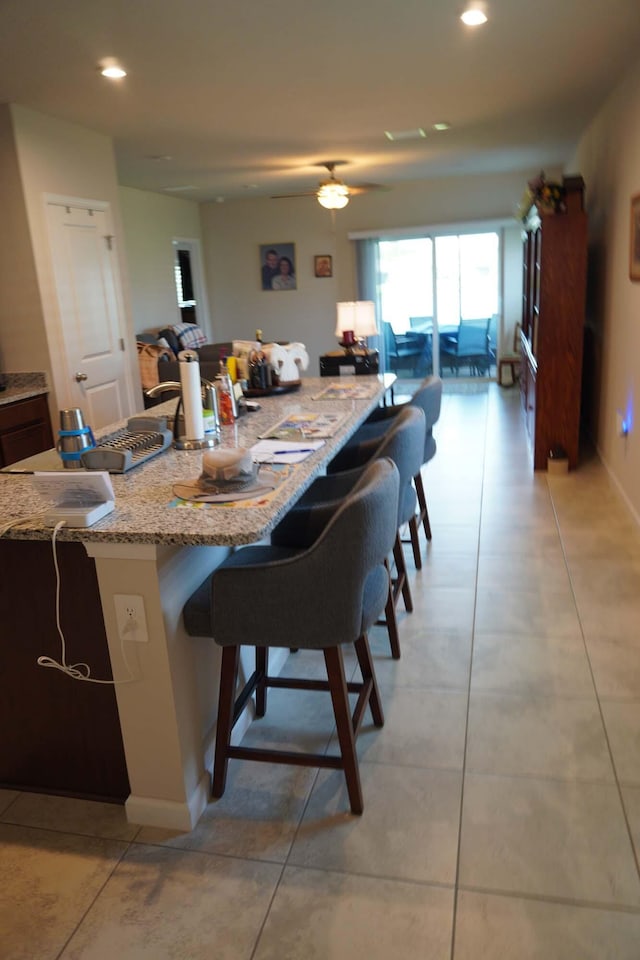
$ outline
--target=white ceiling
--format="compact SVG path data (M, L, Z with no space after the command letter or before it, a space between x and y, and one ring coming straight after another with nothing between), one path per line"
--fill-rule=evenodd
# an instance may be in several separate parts
M579 134L640 51L640 0L488 0L489 23L472 31L460 22L458 0L195 0L0 0L0 101L17 103L113 136L120 184L156 191L182 187L173 195L200 200L247 197L314 190L323 173L316 165L324 160L348 160L337 172L348 183L372 182L392 186L395 182L474 172L531 171L562 166L569 160ZM100 58L118 57L129 76L116 84L103 79L96 68ZM390 143L382 131L421 127L429 130L426 140ZM431 132L431 123L444 120L453 125L446 133Z

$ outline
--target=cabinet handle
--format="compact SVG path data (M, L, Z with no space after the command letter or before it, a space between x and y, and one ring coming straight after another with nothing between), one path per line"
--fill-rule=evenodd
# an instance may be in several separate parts
M76 382L80 382L85 381L88 379L88 375L84 373L76 372L75 377Z

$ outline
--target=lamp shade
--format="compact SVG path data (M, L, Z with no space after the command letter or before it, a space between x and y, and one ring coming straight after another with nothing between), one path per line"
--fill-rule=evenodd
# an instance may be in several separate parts
M378 335L375 313L375 307L372 301L337 302L337 320L335 335L340 338L346 330L353 331L356 339Z

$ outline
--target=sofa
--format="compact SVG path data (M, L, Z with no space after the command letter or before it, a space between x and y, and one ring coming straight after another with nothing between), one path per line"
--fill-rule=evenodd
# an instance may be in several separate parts
M172 381L179 382L180 372L177 354L183 349L192 349L198 354L201 377L212 381L220 371L220 359L231 354L233 350L233 342L206 343L206 339L200 328L190 324L177 324L152 334L146 333L136 335L141 381L143 391L159 383ZM177 393L169 388L154 398L144 397L145 409L165 401Z

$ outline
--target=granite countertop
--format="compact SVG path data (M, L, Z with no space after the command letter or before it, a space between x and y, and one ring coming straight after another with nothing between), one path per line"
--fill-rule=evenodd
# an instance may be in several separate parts
M24 372L22 373L8 373L3 375L3 381L6 387L0 394L0 406L48 393L47 378L45 372Z
M202 505L174 506L173 484L196 479L201 472L202 451L177 451L172 448L125 473L111 475L115 496L115 511L92 527L84 529L61 528L58 539L93 542L199 545L230 545L252 543L265 537L316 476L324 472L326 465L382 398L385 388L382 378L342 377L339 382L370 386L370 395L367 399L314 400L314 396L336 381L329 378L306 378L297 392L261 398L261 410L243 415L234 426L222 428L222 446L252 446L258 437L284 417L296 412L345 412L351 416L320 449L295 466L277 489L274 496L257 506ZM42 514L48 505L34 492L31 476L21 474L0 474L0 531L10 521L25 518L25 525L7 532L4 537L15 539L51 539L51 529L42 526ZM176 399L145 411L145 415L174 414ZM98 440L124 427L127 421L121 421L99 432Z

